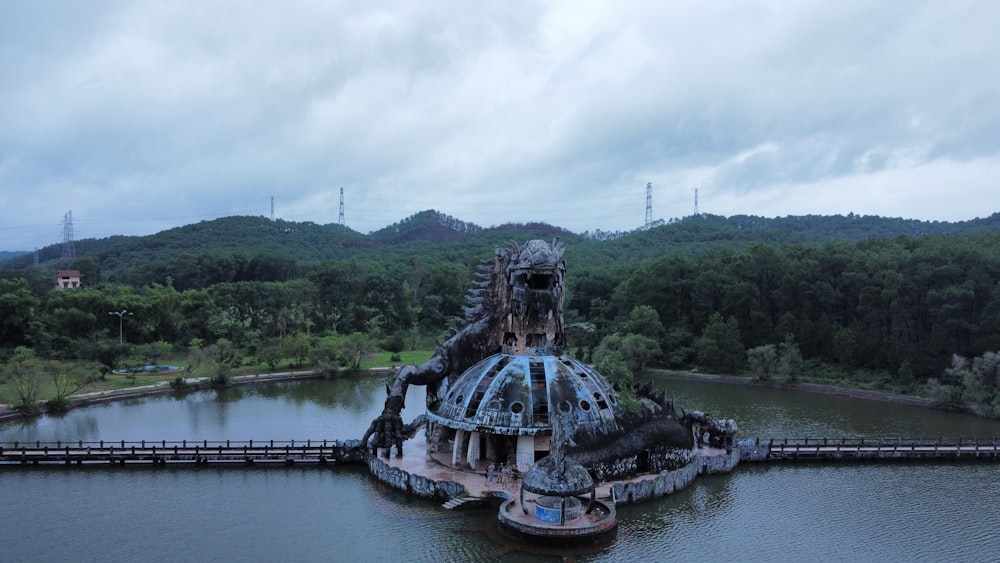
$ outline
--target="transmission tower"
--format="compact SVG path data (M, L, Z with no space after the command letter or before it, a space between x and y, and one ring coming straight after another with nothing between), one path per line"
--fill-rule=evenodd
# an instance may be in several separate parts
M652 192L651 183L647 183L646 190L646 200L645 221L644 228L649 228L653 222L652 207Z
M341 186L340 191L339 217L338 221L341 226L345 225L344 197L344 191Z
M272 223L275 221L274 206L274 196L271 196L270 200L271 206L271 214L270 216Z
M73 233L72 212L70 211L64 215L63 228L63 232L64 236L62 252L62 258L71 258L75 257L74 237Z
M699 215L698 200L698 189L696 186L695 190L694 207L694 215L697 216Z

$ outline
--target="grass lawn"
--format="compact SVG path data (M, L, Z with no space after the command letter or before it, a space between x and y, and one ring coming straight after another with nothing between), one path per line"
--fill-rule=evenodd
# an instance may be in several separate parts
M394 362L391 359L394 354L387 352L379 352L362 360L361 365L361 369L369 369L375 367L396 367L409 364L421 364L429 360L433 354L434 350L415 350L411 351L405 351L398 354L400 361Z
M138 374L134 377L108 373L104 379L92 382L76 394L83 393L120 390L149 385L165 381L171 381L178 376L187 377L213 377L214 367L206 362L189 374L183 370L166 374ZM392 361L393 354L388 352L380 352L367 357L361 362L361 368L365 370L378 367L398 367L409 364L421 364L429 360L434 353L433 349L405 351L398 354L400 361ZM306 366L290 369L288 361L283 361L273 370L266 364L247 364L231 370L231 376L258 374L295 370L310 370L313 366ZM16 394L6 385L0 385L0 403L14 403ZM44 379L38 397L44 400L51 398L55 393L54 388L48 379ZM185 366L184 361L170 361L169 365Z

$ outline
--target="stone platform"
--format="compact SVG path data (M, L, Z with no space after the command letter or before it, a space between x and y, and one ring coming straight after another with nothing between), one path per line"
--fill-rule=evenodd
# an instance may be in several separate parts
M375 477L395 488L422 497L443 502L463 494L487 501L500 498L516 498L521 484L516 479L502 485L495 480L491 485L486 478L486 462L482 461L473 468L466 466L452 467L450 452L428 453L426 443L421 437L404 441L403 458L396 457L394 450L389 458L380 457L369 459L369 467ZM681 469L657 474L641 474L629 479L596 484L596 497L612 505L645 501L664 496L684 488L701 474L728 473L739 464L740 449L727 454L724 449L700 448L691 463ZM520 508L512 505L511 514L521 512Z

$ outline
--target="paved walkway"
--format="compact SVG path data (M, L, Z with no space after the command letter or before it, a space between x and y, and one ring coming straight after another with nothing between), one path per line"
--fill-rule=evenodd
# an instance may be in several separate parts
M403 450L404 454L402 458L396 457L394 449L390 458L380 458L390 466L399 468L409 473L419 475L432 480L456 482L464 486L471 496L482 497L489 497L489 491L494 490L498 491L505 490L513 494L518 490L516 485L511 483L502 488L495 480L491 487L486 478L485 462L481 462L482 468L473 469L451 468L451 452L428 454L426 441L421 434L414 438L405 441Z
M395 457L395 449L389 459L380 458L389 465L401 469L411 474L416 474L432 480L452 481L462 484L472 497L488 497L490 491L499 491L504 490L516 497L519 493L520 481L509 482L504 485L497 484L496 477L491 487L486 478L486 461L480 461L475 469L451 467L451 452L428 454L427 444L421 433L417 436L404 442L403 458ZM598 483L596 489L596 497L604 500L611 499L611 488L617 483L639 482L653 478L656 475L644 474L629 479ZM725 454L725 451L704 447L699 450L698 455L707 456Z

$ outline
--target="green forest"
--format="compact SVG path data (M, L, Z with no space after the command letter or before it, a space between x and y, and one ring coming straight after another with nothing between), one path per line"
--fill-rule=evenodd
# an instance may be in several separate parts
M1000 414L1000 214L965 222L943 223L853 215L770 218L699 215L632 232L575 234L546 224L511 224L484 228L429 210L367 235L336 225L274 221L261 217L230 217L176 228L149 236L76 241L73 258L64 258L61 244L43 248L36 254L11 255L0 264L0 375L5 399L27 407L39 400L59 401L85 382L131 362L167 357L214 366L220 372L247 363L326 369L357 366L359 358L381 349L397 355L413 349L433 349L461 316L476 264L510 241L559 238L566 244L567 278L566 320L571 354L614 370L614 359L638 380L647 370L665 369L737 374L762 380L814 381L929 396L945 408L966 410L990 418ZM47 398L29 384L33 373L55 370L66 373ZM81 289L53 289L57 270L76 269L84 275Z

